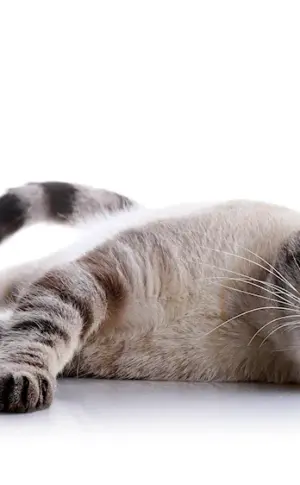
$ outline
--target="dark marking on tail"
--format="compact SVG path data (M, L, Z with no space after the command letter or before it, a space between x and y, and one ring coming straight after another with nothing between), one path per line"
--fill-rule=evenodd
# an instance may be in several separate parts
M26 222L28 208L29 206L16 195L12 193L8 192L1 197L0 198L0 242L7 237L11 235L24 226Z
M49 217L52 219L64 220L69 218L73 213L75 208L76 202L76 198L78 190L75 186L69 183L61 182L45 182L41 184L44 189L46 200L47 198L47 206L49 213Z
M22 186L9 189L4 195L0 196L0 242L6 238L11 236L26 225L49 221L53 221L64 224L73 224L87 219L96 215L118 212L118 211L127 210L131 207L136 206L135 202L119 194L102 189L98 189L65 182L52 181L50 182L45 182L29 183Z

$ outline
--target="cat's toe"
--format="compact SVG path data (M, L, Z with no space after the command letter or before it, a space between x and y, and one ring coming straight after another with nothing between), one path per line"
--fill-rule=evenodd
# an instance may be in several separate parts
M54 382L52 378L46 374L17 370L12 370L14 371L0 372L0 411L5 412L28 412L43 409L47 407L51 404L53 398Z

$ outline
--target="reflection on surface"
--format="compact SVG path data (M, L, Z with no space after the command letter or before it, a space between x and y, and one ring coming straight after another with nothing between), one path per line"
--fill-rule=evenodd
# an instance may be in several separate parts
M58 432L64 430L95 432L104 431L115 432L125 431L174 432L215 431L250 430L262 426L266 429L274 427L295 430L300 422L300 387L247 384L190 383L101 380L83 380L65 379L59 381L55 400L50 409L27 415L0 415L0 425L2 430L9 426L10 431L22 425L22 429L30 427L31 432Z

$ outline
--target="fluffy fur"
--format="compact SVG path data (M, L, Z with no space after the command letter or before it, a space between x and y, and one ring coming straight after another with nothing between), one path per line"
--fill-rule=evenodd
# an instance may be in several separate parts
M127 379L257 381L280 383L299 382L299 354L300 214L286 208L257 202L237 201L211 206L181 207L160 211L143 209L127 198L110 192L67 184L50 182L42 184L31 184L8 191L0 200L0 238L4 239L27 224L45 220L76 225L79 234L77 242L67 249L0 275L1 296L4 307L0 337L0 410L20 412L45 408L52 402L56 379L59 375Z

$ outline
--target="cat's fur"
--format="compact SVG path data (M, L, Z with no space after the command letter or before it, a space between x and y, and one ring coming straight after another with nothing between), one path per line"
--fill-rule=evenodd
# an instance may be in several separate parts
M44 408L52 402L57 375L134 379L248 381L283 383L300 381L300 363L298 317L300 309L300 214L288 209L263 203L238 201L206 207L186 207L160 211L143 209L123 196L105 191L62 183L28 184L9 191L0 199L0 238L4 239L28 223L44 220L81 224L82 237L74 246L14 271L0 275L1 297L11 312L0 328L0 410L18 412Z

